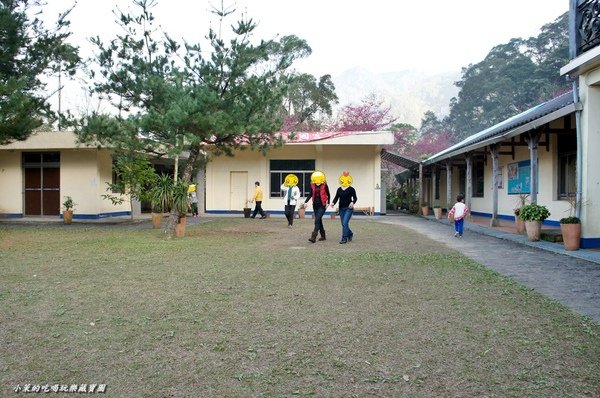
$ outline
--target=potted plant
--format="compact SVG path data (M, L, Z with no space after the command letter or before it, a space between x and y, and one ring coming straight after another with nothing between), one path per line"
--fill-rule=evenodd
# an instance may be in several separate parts
M519 214L519 218L524 221L528 238L531 241L540 241L541 227L542 222L550 216L550 213L546 206L531 203L524 206L520 209Z
M581 220L577 217L572 216L560 219L560 225L563 242L565 250L577 250L580 248L581 228Z
M442 213L442 209L440 205L438 204L434 204L433 207L434 214L436 219L439 220L441 219Z
M577 250L580 248L581 230L581 219L575 216L575 210L577 206L576 197L570 197L569 200L570 206L569 216L564 218L560 218L560 225L563 242L565 250Z
M252 209L249 206L249 204L252 202L249 200L246 201L246 205L243 209L244 218L250 218Z
M428 216L429 214L429 204L426 202L424 202L422 206L422 212L423 216Z
M529 194L519 194L518 202L517 203L517 207L514 208L515 222L516 229L518 234L525 234L526 232L525 225L524 221L519 218L519 214L522 207L526 205L526 201L529 196Z
M174 184L173 180L169 175L161 174L156 181L150 192L151 205L152 209L152 221L154 229L160 229L164 216L164 212L168 210L171 206L171 202L173 193L173 188Z
M186 214L190 205L189 200L188 189L188 185L182 182L183 181L179 181L173 185L172 192L172 200L171 204L172 208L177 211L179 215L178 220L175 231L175 237L182 237L185 235L186 219Z
M70 224L72 223L73 215L73 209L76 204L74 202L71 196L65 196L65 200L62 205L63 205L63 219L65 224Z

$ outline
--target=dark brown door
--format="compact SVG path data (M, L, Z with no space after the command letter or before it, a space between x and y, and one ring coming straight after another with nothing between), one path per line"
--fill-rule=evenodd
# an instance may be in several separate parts
M41 215L41 200L42 202L41 176L42 168L25 168L25 215Z
M25 215L60 215L60 174L59 161L60 157L59 153L23 153L24 164L25 184Z
M60 168L44 168L42 171L42 209L44 215L60 215Z

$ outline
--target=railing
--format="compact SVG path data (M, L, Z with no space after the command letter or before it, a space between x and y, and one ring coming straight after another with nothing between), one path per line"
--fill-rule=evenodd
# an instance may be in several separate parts
M576 37L576 55L579 55L599 45L600 43L600 0L578 0L576 8L575 27L575 32L573 32Z

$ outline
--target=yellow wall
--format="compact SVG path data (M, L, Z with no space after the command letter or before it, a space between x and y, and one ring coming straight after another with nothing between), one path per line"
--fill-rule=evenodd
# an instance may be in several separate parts
M62 203L67 195L72 197L76 205L74 209L75 214L96 216L101 213L108 213L129 211L129 202L125 202L121 205L113 206L110 201L102 199L100 195L106 194L106 182L112 181L112 162L110 153L106 150L86 149L65 149L60 151L60 203ZM0 214L24 214L24 179L21 159L23 150L2 150L0 154L0 185L2 189L0 193Z
M242 205L236 206L230 204L231 188L229 184L231 171L248 172L248 199L254 192L254 182L259 180L265 194L262 206L265 210L278 211L283 211L283 203L280 197L269 198L269 159L315 159L315 168L325 172L332 197L339 186L338 179L344 170L348 170L353 178L353 186L356 190L358 198L357 207L375 207L376 213L381 210L381 196L380 183L381 179L379 147L374 145L289 145L284 147L271 150L266 157L256 152L250 151L237 151L234 157L216 157L207 165L206 176L206 211L229 211L242 210Z
M598 202L600 195L600 111L600 68L596 68L580 78L580 97L583 107L581 118L583 167L582 174L583 179L582 200L582 236L600 237L600 206Z
M0 214L23 214L23 181L21 163L21 151L0 151Z

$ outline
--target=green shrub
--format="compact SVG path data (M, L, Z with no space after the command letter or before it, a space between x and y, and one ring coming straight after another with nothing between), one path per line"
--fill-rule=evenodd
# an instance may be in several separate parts
M580 224L581 222L580 218L573 216L569 216L571 217L568 217L560 219L560 223L563 224Z
M521 208L519 214L519 218L524 221L543 221L549 217L550 213L546 206L535 204L527 204Z

